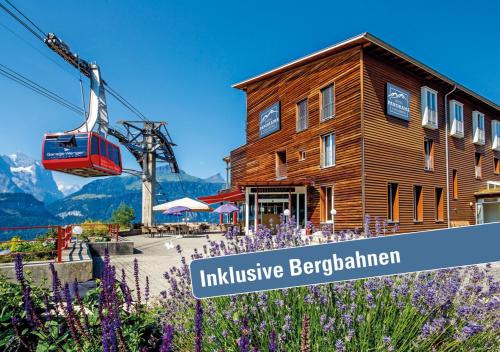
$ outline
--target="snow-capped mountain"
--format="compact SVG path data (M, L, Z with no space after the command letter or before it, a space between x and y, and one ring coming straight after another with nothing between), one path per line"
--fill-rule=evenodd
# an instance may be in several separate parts
M60 192L65 196L67 196L76 192L80 190L82 186L80 185L75 185L77 184L72 185L63 183L57 182L57 186Z
M63 198L64 194L59 190L51 172L44 169L40 162L22 153L17 153L9 155L0 155L0 193L25 193L33 195L36 199L45 203L50 203L56 200Z

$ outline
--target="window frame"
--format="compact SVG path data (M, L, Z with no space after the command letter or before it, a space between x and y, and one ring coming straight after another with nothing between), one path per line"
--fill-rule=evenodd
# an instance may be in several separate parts
M423 186L419 184L415 184L413 187L413 211L414 223L423 223L424 221L424 201ZM417 190L419 190L418 195L417 194Z
M322 122L330 120L334 118L335 116L335 82L331 82L320 88L319 98L320 116L320 122ZM331 104L332 108L332 112L331 116L325 116L324 109L325 111L323 104L324 100L323 96L323 92L329 89L331 88L332 92L332 102Z
M444 191L442 187L435 187L434 195L435 201L435 222L438 223L442 223L445 221L444 218ZM438 189L440 192L440 196L438 199Z
M434 130L439 127L438 96L438 92L435 90L427 86L421 86L421 108L422 126ZM427 98L429 93L433 98L435 106L435 110L430 109Z
M492 120L491 122L492 134L492 149L496 151L500 151L500 121L496 120Z
M399 184L395 182L387 182L387 218L388 222L392 224L400 222L400 204L399 199L400 193ZM394 196L394 191L396 192ZM394 188L395 185L395 190Z
M307 151L305 150L299 150L298 153L298 161L301 162L306 160L307 155Z
M330 224L334 222L334 219L332 213L331 215L331 209L334 209L335 209L334 203L335 203L334 199L336 198L334 197L335 191L335 185L323 185L325 186L321 186L321 223L328 223ZM328 200L328 190L331 190L330 198L330 202L329 203ZM328 204L330 203L332 208L328 209Z
M450 103L450 135L456 138L463 138L465 133L465 125L464 104L456 100L450 100L449 105ZM457 107L461 112L461 121L457 117Z
M473 143L479 145L485 145L485 115L482 113L476 110L475 109L472 113L473 125ZM481 125L482 123L482 127L481 129Z
M458 170L454 169L452 171L452 196L453 200L458 200L459 198L458 176Z
M474 172L476 181L477 180L481 180L482 178L482 170L483 154L479 152L475 152L475 170L474 168L475 174Z
M435 148L433 139L425 137L424 140L424 170L427 171L434 171L434 150ZM429 157L429 159L430 167L427 166L427 143L430 142Z
M493 171L495 175L500 175L500 159L496 157L494 157L493 160Z
M306 98L302 99L296 103L296 132L301 132L307 130L309 127L309 104L307 96ZM305 103L305 117L304 119L305 123L303 127L301 123L300 124L301 118L301 104L302 104Z
M333 130L332 132L325 134L321 136L321 151L320 155L321 159L321 163L320 164L323 169L332 167L336 166L336 138L335 133ZM332 140L333 140L331 153L332 157L332 164L328 165L326 165L325 161L326 156L325 149L325 137L329 137L327 136L333 136Z

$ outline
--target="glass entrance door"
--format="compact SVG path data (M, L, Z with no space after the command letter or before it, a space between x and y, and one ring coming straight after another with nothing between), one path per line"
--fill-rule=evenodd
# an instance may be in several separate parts
M259 211L259 223L267 227L273 227L281 222L280 216L284 213L284 210L288 208L288 201L273 202L269 202L263 201L265 202L260 202Z

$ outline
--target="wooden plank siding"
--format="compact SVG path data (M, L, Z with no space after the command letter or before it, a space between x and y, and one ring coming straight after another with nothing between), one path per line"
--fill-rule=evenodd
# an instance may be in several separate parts
M400 231L416 231L447 227L446 206L446 184L444 95L452 88L431 84L425 79L409 73L400 68L364 51L363 77L365 161L366 213L374 217L387 218L387 182L399 183L400 203ZM500 177L493 174L493 157L498 154L491 149L491 118L500 116L484 106L474 105L462 96L450 95L448 101L455 98L464 104L464 139L449 138L450 216L452 221L467 221L471 224L475 224L475 200L474 193L486 187L486 181L500 181ZM410 123L385 115L385 86L388 81L410 92ZM432 130L422 127L421 108L421 86L427 86L438 91L438 130ZM486 146L477 146L473 144L472 129L472 110L478 110L485 113ZM424 218L423 222L414 222L413 185L419 185L423 187ZM424 138L431 138L434 142L434 171L424 171ZM441 187L445 193L444 222L436 222L435 195L435 187ZM483 157L482 180L475 180L474 170L476 150L484 153ZM452 169L458 169L459 200L452 200Z
M494 174L494 157L500 158L500 153L492 150L491 119L500 120L499 111L470 94L459 91L450 95L449 100L455 99L464 104L464 139L449 138L449 176L450 194L446 195L446 166L444 97L452 88L451 84L419 69L410 69L411 64L402 60L390 62L388 53L382 55L368 46L356 46L304 64L248 83L244 89L247 95L247 107L246 144L231 152L231 183L234 190L244 183L258 184L276 180L276 152L286 152L286 183L308 184L308 219L319 227L321 222L321 186L334 185L335 215L335 230L362 228L365 214L385 220L388 214L388 183L397 183L399 187L399 221L400 231L408 232L447 227L446 196L450 196L450 220L475 223L475 192L485 188L487 181L500 181L500 175ZM385 115L386 94L385 88L387 81L410 92L410 122ZM438 129L432 130L423 127L421 113L421 86L426 86L438 92ZM281 105L281 130L263 138L259 138L259 113L279 101ZM334 82L335 118L320 122L320 89ZM335 132L336 166L321 168L321 135ZM472 110L477 110L485 114L486 146L473 145ZM296 132L297 102L308 98L309 127L301 132ZM434 171L424 171L424 141L427 137L434 142ZM414 221L414 189L415 185L422 186L423 204L423 221ZM444 196L444 221L436 221L435 187L442 188ZM475 151L482 153L482 180L475 179ZM458 170L458 200L451 199L453 168ZM306 151L306 160L299 160L299 151Z
M276 151L286 151L287 163L287 182L296 180L297 184L305 182L311 185L308 189L308 218L318 226L320 222L320 210L319 201L321 185L335 185L336 228L356 228L362 223L361 176L360 79L360 47L352 49L257 83L249 86L247 90L247 145L231 153L232 167L232 182L233 188L246 181L259 182L276 180L275 169ZM259 113L277 101L281 102L281 130L263 138L259 138ZM336 138L336 166L322 169L320 165L320 154L321 136L334 131ZM320 123L320 108L319 103L320 89L334 82L335 108L335 118ZM309 127L304 131L296 133L296 104L304 98L308 98ZM299 151L306 151L306 160L299 161ZM240 160L244 153L244 161Z

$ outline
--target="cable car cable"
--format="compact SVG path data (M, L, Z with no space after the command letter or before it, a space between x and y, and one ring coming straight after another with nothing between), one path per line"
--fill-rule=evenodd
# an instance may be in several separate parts
M10 1L8 0L3 0L7 3L13 8L24 18L29 22L41 33L45 36L46 34L46 32L44 31L37 25L31 20Z
M18 39L23 42L28 46L44 57L49 60L71 76L78 80L78 76L73 73L73 71L68 70L68 66L64 66L59 62L58 62L35 46L27 40L3 23L0 22L0 26L2 27L9 32ZM89 85L84 82L84 84Z
M142 120L145 121L149 121L149 119L115 90L111 87L104 81L106 91L116 99L123 105ZM41 36L31 27L14 13L5 6L0 3L0 7L3 9L34 35L43 42L45 38ZM46 37L46 33L30 19L16 7L12 3L7 0L4 0L20 14L41 33ZM82 71L79 69L80 73Z
M18 22L35 36L43 42L44 38L31 27L14 13L4 5L1 2L0 4L0 8L1 8L5 11Z
M57 94L38 84L32 81L20 74L4 65L0 64L0 70L0 74L7 78L28 88L41 95L78 114L82 115L82 110L74 104L63 98ZM2 67L6 69L1 68Z
M107 92L116 99L123 105L137 116L142 120L145 121L149 121L149 119L136 108L122 96L115 90L109 86L110 85L105 82L104 81L106 93Z

